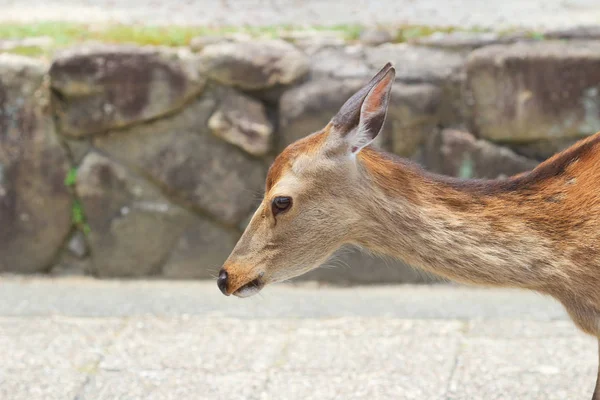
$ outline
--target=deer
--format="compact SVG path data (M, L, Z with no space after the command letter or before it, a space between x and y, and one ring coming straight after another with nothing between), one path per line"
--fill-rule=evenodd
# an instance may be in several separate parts
M256 294L267 285L296 277L322 265L343 245L353 245L370 252L401 260L410 265L446 279L469 285L522 288L553 297L561 303L576 326L585 333L600 338L600 189L600 132L585 138L541 163L532 170L508 178L486 179L464 179L435 174L406 159L381 151L373 142L383 129L396 69L388 62L368 83L349 98L325 127L287 146L275 159L268 170L264 197L218 275L216 284L223 294L244 298ZM600 375L597 379L592 399L600 400Z

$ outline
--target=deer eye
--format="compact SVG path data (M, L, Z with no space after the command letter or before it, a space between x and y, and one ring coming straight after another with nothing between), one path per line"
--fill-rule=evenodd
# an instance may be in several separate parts
M280 197L275 197L272 202L272 211L275 216L281 213L286 211L291 207L292 203L292 199L289 197L278 196Z

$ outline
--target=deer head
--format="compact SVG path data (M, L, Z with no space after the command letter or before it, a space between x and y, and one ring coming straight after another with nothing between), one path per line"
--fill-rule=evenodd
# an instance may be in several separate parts
M290 145L276 158L268 173L264 198L219 274L218 285L223 294L245 297L255 294L267 284L282 281L300 275L320 266L341 246L355 241L356 230L361 220L361 202L358 201L364 188L358 154L375 139L383 128L395 73L394 69L389 62L362 88L348 100L325 128Z

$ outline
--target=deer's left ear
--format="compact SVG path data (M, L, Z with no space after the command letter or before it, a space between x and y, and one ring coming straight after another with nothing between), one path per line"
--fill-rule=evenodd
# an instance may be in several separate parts
M382 130L386 117L392 86L395 76L395 70L391 64L387 63L372 79L372 80L351 97L342 107L338 113L332 120L333 127L342 137L349 147L351 153L356 154L363 148L371 143Z

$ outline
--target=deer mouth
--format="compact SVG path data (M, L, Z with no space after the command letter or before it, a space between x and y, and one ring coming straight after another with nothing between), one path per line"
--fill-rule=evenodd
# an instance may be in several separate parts
M265 284L259 277L242 286L232 294L238 297L243 298L249 297L258 293L263 288Z

